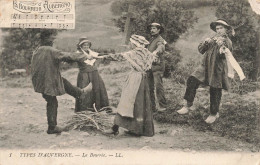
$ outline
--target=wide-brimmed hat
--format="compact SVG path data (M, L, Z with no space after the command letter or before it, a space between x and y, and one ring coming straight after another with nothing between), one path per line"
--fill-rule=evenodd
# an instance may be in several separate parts
M147 30L150 31L151 27L155 27L159 29L160 29L160 33L159 31L160 34L164 32L164 29L162 25L158 23L154 23L156 22L152 23L151 24L147 26Z
M130 38L130 42L134 44L138 47L144 47L144 46L149 44L149 41L146 40L145 37L138 35L132 35Z
M232 25L231 27L226 21L222 19L218 19L218 20L211 23L210 26L211 29L216 32L216 27L217 25L221 25L227 28L228 29L232 29Z
M90 44L90 48L92 44L90 40L89 41L87 37L81 37L79 40L79 41L77 45L77 47L79 47L83 44L85 43L89 43Z

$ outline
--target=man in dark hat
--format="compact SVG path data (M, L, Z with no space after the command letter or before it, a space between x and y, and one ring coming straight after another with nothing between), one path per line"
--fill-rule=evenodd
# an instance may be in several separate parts
M219 112L218 114L222 93L222 89L228 90L230 88L230 84L228 76L228 69L226 57L224 53L220 53L220 50L223 46L231 51L232 51L232 43L228 36L228 31L233 29L230 25L228 25L226 21L220 19L211 23L210 26L211 29L217 33L214 37L205 39L204 41L199 44L198 49L201 54L204 54L203 64L197 68L187 80L187 85L185 94L184 99L186 100L186 104L184 107L177 111L180 114L186 114L195 107L192 107L194 99L196 94L196 90L199 86L201 84L205 85L210 87L210 114L206 120L205 119L206 123L213 123L219 116Z
M80 98L83 93L91 91L92 86L88 86L83 89L78 88L74 86L67 80L61 76L59 68L60 62L65 61L83 61L87 59L86 55L82 54L70 53L63 52L56 49L52 47L54 36L51 36L43 42L39 48L34 51L31 64L32 68L32 81L34 88L35 92L41 93L43 98L47 101L47 112L48 128L47 133L52 134L59 133L63 131L60 127L57 126L57 114L58 102L56 96L62 95L66 93L76 98Z
M151 35L150 43L147 48L152 53L157 56L157 60L153 63L152 68L152 69L147 72L148 77L149 79L149 83L151 99L153 111L157 111L155 110L162 111L166 110L166 100L163 86L163 82L162 79L165 68L165 64L163 55L165 51L165 47L166 41L162 38L160 34L164 33L164 28L158 23L153 23L149 25L147 29L148 29ZM155 91L154 93L154 89L155 87Z

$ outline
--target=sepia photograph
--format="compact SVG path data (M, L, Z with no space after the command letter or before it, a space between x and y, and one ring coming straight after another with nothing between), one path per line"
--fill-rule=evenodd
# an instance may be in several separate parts
M149 164L156 165L165 164L190 165L260 165L260 85L260 0L0 0L0 148L0 165L13 164L56 164L60 165L71 164L100 164L133 165Z

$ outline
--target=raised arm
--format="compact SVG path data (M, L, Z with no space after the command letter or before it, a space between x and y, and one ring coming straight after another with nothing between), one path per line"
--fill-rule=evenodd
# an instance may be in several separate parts
M114 53L116 54L111 54L100 56L97 57L100 58L105 58L110 59L114 61L125 61L126 59L124 57L124 53Z
M206 40L200 43L198 47L198 51L202 54L204 54L208 49L210 44L213 42L212 39L208 38Z
M83 61L87 59L88 59L86 55L82 53L70 52L72 53L67 52L63 52L59 50L55 49L52 50L52 54L57 60L61 61L70 62L75 61L75 62L79 61Z

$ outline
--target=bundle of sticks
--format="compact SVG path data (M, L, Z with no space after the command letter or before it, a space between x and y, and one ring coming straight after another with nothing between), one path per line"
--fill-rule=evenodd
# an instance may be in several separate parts
M85 111L77 112L67 123L67 129L71 130L72 129L76 129L83 130L81 129L88 130L97 130L102 132L107 129L111 128L113 125L113 123L112 116L104 110L100 109L99 111L95 108L95 104L94 106L95 112L89 111ZM108 107L104 107L103 109L109 109Z

